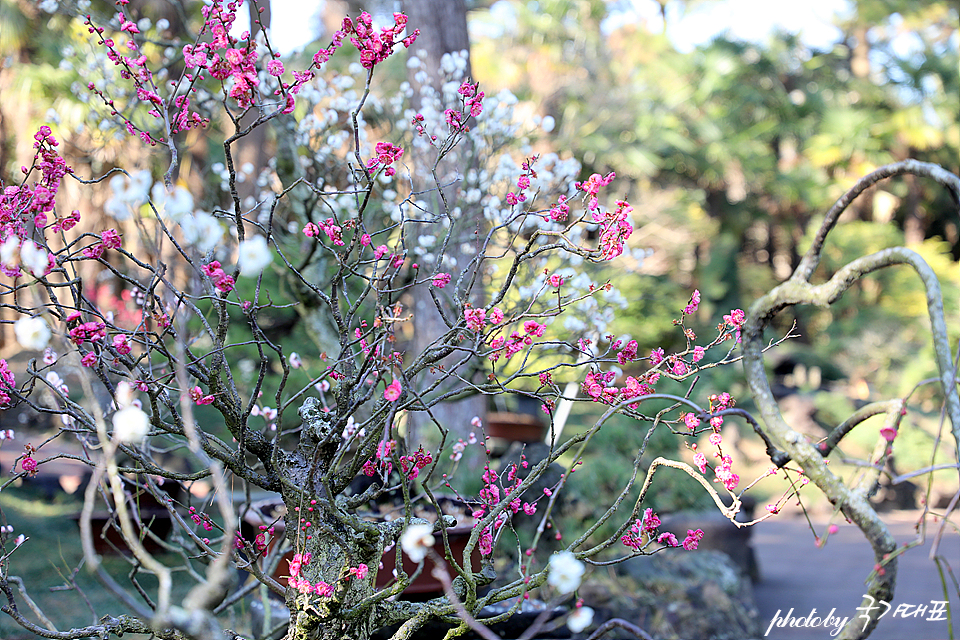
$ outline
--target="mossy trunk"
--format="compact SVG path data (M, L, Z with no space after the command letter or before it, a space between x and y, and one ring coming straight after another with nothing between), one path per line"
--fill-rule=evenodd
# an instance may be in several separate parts
M387 540L384 530L376 524L363 521L339 507L335 496L327 495L320 480L326 472L339 444L339 438L332 438L330 425L316 400L311 398L305 401L300 411L303 424L300 443L296 451L284 455L281 465L284 478L282 496L286 508L285 525L294 553L310 560L299 562L297 581L307 583L301 588L287 587L286 603L292 615L286 640L367 640L373 631L373 605L362 606L374 594L377 569ZM362 564L368 568L365 576L358 578L357 571Z

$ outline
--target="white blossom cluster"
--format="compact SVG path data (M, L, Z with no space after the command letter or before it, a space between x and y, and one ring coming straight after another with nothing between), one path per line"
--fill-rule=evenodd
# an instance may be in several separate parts
M432 88L422 54L409 56L407 64L418 87L416 97L411 83L403 82L398 91L384 98L372 90L365 98L364 110L355 116L359 131L353 134L353 113L366 89L358 80L367 72L357 63L351 64L347 74L319 73L299 89L294 134L301 168L321 197L321 213L343 222L357 216L357 192L367 185L353 145L358 141L361 164L373 156L376 142L401 144L405 152L393 177L380 172L372 206L365 215L387 214L392 221L432 220L438 223L438 234L422 233L407 247L414 259L429 271L455 271L457 261L447 253L438 265L438 251L451 219L481 215L494 227L505 224L505 237L540 230L565 233L561 242L556 235L541 235L538 241L580 245L591 228L589 224L566 226L544 215L561 195L572 197L582 169L576 159L541 153L521 204L509 205L506 194L519 191L516 180L525 172L520 163L534 154L531 139L555 128L553 118L537 116L535 105L524 103L506 89L483 100L484 110L472 123L463 143L449 155L447 166L463 166L456 154L469 150L472 166L461 175L440 176L441 182L459 182L458 198L451 202L449 216L440 214L428 194L415 200L408 197L411 181L405 161L414 153L436 157L437 149L450 134L443 110L460 106L459 90L468 66L467 51L446 54L440 62L444 78L440 92ZM178 227L183 244L226 263L236 260L242 275L257 276L273 259L264 236L250 236L241 244L221 242L227 231L213 214L195 209L193 195L179 184L169 191L146 172L134 172L130 177L117 175L109 181L113 193L104 209L119 221L137 214L148 200L167 224ZM563 298L576 300L573 313L565 314L563 330L575 334L605 335L616 309L626 303L617 291L590 292L597 283L583 270L583 258L571 250L564 265L530 264L531 277L519 289L520 300L529 300L544 291L544 267L564 276ZM248 162L235 173L237 184L253 180L259 194L245 197L241 208L261 225L269 222L270 206L284 182L277 174L277 158L273 158L259 171ZM115 66L98 50L80 74L108 83ZM282 79L261 70L259 93L265 104L271 103ZM230 189L230 175L222 162L211 166L223 192ZM461 256L475 253L475 243L455 240ZM420 113L427 136L419 136L412 129L411 120ZM285 229L272 230L299 235L298 221L291 220ZM582 213L577 202L571 200L571 219ZM126 83L115 82L110 94L119 95ZM142 24L141 31L169 26ZM258 45L264 58L268 55L261 36Z
M104 211L119 221L126 220L139 213L144 204L149 201L166 224L177 224L181 228L183 242L204 254L217 247L224 235L224 229L221 223L210 213L194 209L194 199L189 190L179 184L168 190L161 181L154 183L149 170L134 171L130 176L122 174L114 175L108 183L112 194L105 203Z

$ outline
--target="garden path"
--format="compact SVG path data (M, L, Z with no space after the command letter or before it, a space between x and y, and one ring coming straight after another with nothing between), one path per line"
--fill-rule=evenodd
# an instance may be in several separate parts
M840 519L839 532L829 537L826 545L818 549L806 520L799 516L785 515L755 525L753 539L762 578L754 588L765 637L774 640L829 640L835 628L817 627L769 627L776 614L785 617L792 607L794 618L808 618L815 607L814 617L826 616L835 608L834 616L855 618L864 612L856 610L861 604L865 577L874 561L872 551L858 529ZM947 621L928 621L932 601L945 600L937 566L929 556L938 529L928 525L924 544L910 550L901 557L898 570L895 601L872 635L870 640L945 640L950 637ZM916 511L900 511L883 515L897 541L901 544L918 538L914 527L921 513ZM938 552L947 560L955 576L960 577L960 534L945 529ZM960 600L954 587L949 597L953 613L953 636L960 639ZM913 605L912 612L925 603L927 610L922 616L904 617L903 612L906 605ZM823 534L829 522L825 517L813 517L817 533Z

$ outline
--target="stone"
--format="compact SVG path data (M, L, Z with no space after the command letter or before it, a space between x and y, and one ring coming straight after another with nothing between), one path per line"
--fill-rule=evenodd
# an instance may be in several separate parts
M700 529L705 533L699 544L699 549L724 552L739 567L740 571L755 583L760 581L760 573L754 550L751 544L752 527L738 527L717 510L698 512L680 512L662 517L662 525L660 530L673 532L679 540L683 540L688 530ZM752 505L745 505L737 516L738 522L749 522L752 518Z
M608 572L595 571L579 592L586 605L596 609L595 625L599 625L611 618L621 618L641 628L658 640L738 640L762 636L761 622L750 582L733 561L720 551L668 549L654 555L634 558L610 567Z

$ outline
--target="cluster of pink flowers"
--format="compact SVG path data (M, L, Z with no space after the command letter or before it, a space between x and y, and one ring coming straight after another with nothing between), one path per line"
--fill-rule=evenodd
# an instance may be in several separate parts
M83 250L83 255L87 258L96 260L101 258L107 249L117 249L121 247L121 240L117 231L111 228L103 231L101 234L101 242L90 246Z
M656 348L651 351L648 358L651 369L639 379L628 375L621 389L614 386L615 373L592 370L588 372L582 385L583 391L595 401L610 404L653 393L662 373L680 379L697 370L697 365L705 356L707 347L698 345L679 354L666 355L662 348ZM725 322L718 326L719 336L709 347L731 338L730 329L736 329L739 340L739 329L746 319L743 310L736 309L724 316ZM633 339L623 346L621 341L609 336L611 350L617 350L617 362L622 366L637 359L638 343ZM733 406L734 402L729 393L710 395L710 413L716 413ZM680 318L674 321L674 325L683 326L683 317L697 311L700 301L700 291L695 289ZM701 426L701 419L696 413L688 412L679 416L691 433ZM717 431L723 423L722 416L713 416L710 420L710 426ZM688 341L697 338L692 330L685 328L684 333ZM733 484L737 474L724 476ZM631 404L629 408L638 409L638 404ZM689 354L689 360L684 359Z
M301 575L303 568L311 563L312 553L295 553L288 565L289 570L288 585L303 595L315 593L320 596L330 598L335 594L335 584L329 584L322 580L312 583ZM350 567L346 573L344 579L356 578L362 580L366 578L370 571L366 564L361 563L354 567Z
M472 83L465 79L458 90L462 101L462 106L460 110L449 108L444 111L445 120L452 133L467 132L469 128L466 123L467 117L478 117L482 112L482 100L484 96L484 92L478 90L479 83ZM417 113L412 122L420 136L426 135L423 126L423 116ZM435 141L435 135L430 138Z
M548 216L545 216L545 220L551 220L555 222L563 222L568 218L569 212L569 206L567 203L567 196L561 194L558 198L557 204L551 208Z
M432 285L442 290L446 285L450 283L451 279L451 275L448 273L439 273L432 277Z
M228 95L235 99L242 109L252 105L255 97L254 90L260 85L256 67L258 59L256 46L250 39L250 31L245 31L238 40L229 33L236 18L236 13L242 2L229 2L225 8L221 0L217 0L210 5L202 8L205 22L200 34L208 30L211 35L211 41L199 41L194 45L185 45L183 49L185 68L190 69L197 69L196 73L187 72L186 77L191 83L201 78L204 71L217 80L224 82L232 79L233 84ZM188 107L188 100L184 99L178 105L181 109L181 115ZM180 115L178 121L190 122L193 118ZM245 46L239 47L239 40L247 41Z
M131 353L132 349L127 336L123 334L118 334L113 336L113 346L116 352L120 355L126 355Z
M607 211L602 213L598 210L594 212L593 219L601 224L599 243L601 258L605 260L610 260L622 254L624 245L634 229L629 221L629 214L632 208L626 201L618 200L616 212Z
M734 406L736 402L729 393L724 392L720 394L713 394L709 397L710 411L712 413L720 412ZM710 424L713 429L718 432L723 423L723 416L715 416L710 419Z
M643 538L651 539L661 524L661 521L651 508L647 508L644 513L642 519L637 519L628 531L621 538L622 544L637 551L641 550L647 543Z
M484 97L484 91L478 91L479 83L472 83L465 79L458 90L458 94L463 96L464 104L465 109L470 113L471 117L477 118L482 112L482 101Z
M306 224L302 231L307 237L318 238L322 230L325 233L335 246L344 246L345 244L342 235L343 228L337 224L335 219L331 217L317 224L311 222Z
M162 118L161 110L165 108L165 103L158 93L153 74L147 65L147 56L143 54L133 36L141 34L135 23L127 19L123 11L118 11L116 17L120 25L120 36L128 39L124 44L130 52L129 56L121 54L114 39L104 37L105 28L95 26L90 15L85 16L84 25L88 27L88 32L97 35L100 45L106 48L108 57L116 66L120 67L120 77L133 81L138 99L150 104L148 114L157 118ZM158 141L149 133L136 125L115 106L114 101L97 88L91 81L87 88L100 98L110 110L110 115L123 119L127 132L131 135L138 135L146 144L155 145ZM118 0L114 3L119 7L129 4L129 0ZM164 138L158 138L161 143Z
M371 158L367 163L367 170L373 170L379 167L385 167L384 173L388 176L393 176L396 170L391 166L394 162L398 162L402 156L404 152L402 148L386 142L378 142L376 145L375 156Z
M653 386L659 377L658 373L653 371L639 379L632 376L626 377L623 388L618 388L612 384L616 376L615 372L589 371L586 375L582 387L585 393L596 401L608 404L614 404L620 401L648 395L654 392ZM631 405L631 408L636 408L636 405Z
M482 308L474 308L468 304L464 310L464 317L468 329L475 332L480 332L483 330L486 317L486 310Z
M721 324L718 328L721 332L724 331L726 325L735 330L735 336L737 344L741 342L741 331L742 327L745 322L745 312L740 309L733 309L730 313L723 316L724 324Z
M704 533L700 528L695 530L687 530L687 535L682 543L682 547L686 550L696 550L700 541L702 540Z
M196 84L207 76L230 86L228 93L244 109L251 107L255 102L259 85L257 47L248 30L241 33L239 39L229 34L244 1L213 0L211 4L202 8L204 22L196 42L183 47L185 91L175 82L172 103L174 110L171 126L171 133L207 126L210 121L191 108L190 94L197 91ZM416 40L418 30L399 40L408 19L403 13L394 13L395 24L378 32L373 29L371 15L364 11L355 22L348 17L344 19L341 30L336 31L330 48L321 48L314 56L311 67L301 72L293 71L294 83L282 82L274 93L285 98L279 113L291 113L295 107L295 96L303 85L314 77L313 68L318 68L330 59L346 37L360 50L361 65L371 68L388 57L400 41L407 48ZM152 73L147 65L147 57L133 38L139 34L136 24L128 19L121 10L116 14L122 37L129 38L124 44L131 54L122 55L113 39L104 37L104 28L95 26L90 16L86 16L85 24L107 50L108 57L120 68L121 77L133 81L137 98L149 105L149 114L157 118L170 106L160 94ZM129 134L137 135L152 146L164 138L156 138L125 116L109 97L90 82L88 89L100 98L113 115L122 119ZM281 61L271 58L263 66L271 76L279 78L286 72ZM129 0L119 0L115 3L122 8Z
M524 348L533 344L533 335L542 336L544 325L535 322L536 327L531 327L531 331L526 331L526 335L521 335L516 331L511 332L510 337L499 336L495 337L490 343L491 352L489 353L488 357L491 362L497 362L502 355L507 361Z
M433 462L432 454L428 451L424 451L422 444L417 451L408 456L400 456L399 461L400 467L403 473L406 474L408 479L412 480L418 477L420 470Z
M69 335L70 339L77 345L79 345L86 341L95 342L102 340L106 337L106 327L104 323L100 321L89 321L80 324L70 330ZM67 318L68 323L80 317L79 312L76 312Z
M393 51L394 46L398 43L397 39L404 30L408 19L406 14L395 12L393 16L395 22L394 26L382 28L379 33L373 29L372 17L366 10L360 14L355 23L348 17L342 22L342 30L345 35L352 35L349 39L360 52L360 64L365 68L370 69L390 56ZM400 41L407 49L413 44L420 33L418 29Z
M361 580L367 576L369 569L366 564L361 563L354 567L350 567L346 578L355 577Z
M506 194L505 199L507 203L512 206L520 203L526 201L527 197L525 191L530 188L531 178L536 178L537 174L534 168L535 163L539 160L539 156L534 156L522 162L523 173L518 178L517 182L518 192L510 192Z
M639 346L637 340L630 340L617 354L617 362L622 366L629 362L633 362L637 358ZM616 349L619 343L619 341L612 346Z
M710 419L710 424L713 431L709 435L708 440L717 450L714 456L720 459L720 464L714 469L715 481L723 484L729 491L733 491L739 483L740 476L732 471L733 461L729 455L725 455L720 447L722 440L720 430L723 421L721 416L715 416ZM710 395L710 412L716 412L721 411L734 405L735 401L728 393ZM706 473L707 463L707 457L701 452L697 451L697 447L695 443L691 447L694 452L694 463L702 473ZM690 427L692 431L701 421L697 418L690 419L691 413L683 417L689 427L694 420L696 424Z
M497 507L501 500L501 494L505 498L510 498L508 505L509 512L515 515L522 511L528 515L536 514L536 503L524 501L517 491L523 480L519 476L519 468L528 468L529 464L526 460L525 455L521 455L521 465L511 464L504 474L507 482L501 493L500 476L486 464L481 479L484 485L478 495L481 504L472 512L472 517L478 521L474 526L479 526L479 520L491 510ZM504 511L498 516L493 525L484 527L478 539L478 548L482 555L490 555L493 550L493 531L503 526L507 522L508 516Z
M24 445L24 456L21 462L21 468L32 477L36 475L38 466L38 464L34 456L38 450L29 443Z
M266 553L268 546L268 540L267 536L273 537L275 532L275 527L264 525L259 526L260 531L254 541L254 545L259 553Z
M288 585L303 595L307 595L314 593L322 597L332 597L334 593L335 589L334 585L325 582L321 580L313 583L306 579L300 577L300 573L304 565L308 565L311 560L311 553L295 553L293 559L289 563L289 570Z
M418 113L411 118L411 124L419 136L424 137L427 135L425 127L425 118L422 114ZM431 143L436 141L436 136L430 136Z
M721 482L728 491L733 491L739 483L740 476L732 471L732 458L728 455L720 455L721 464L715 470L715 482Z
M610 184L616 176L613 171L604 176L598 173L592 174L586 181L575 183L576 190L583 192L588 211L592 212L592 220L600 225L599 237L598 241L600 258L608 261L622 254L625 242L633 232L633 227L630 221L631 204L623 200L616 200L617 209L613 211L605 211L599 208L599 190ZM534 157L523 165L527 173L517 182L521 189L519 194L508 193L506 200L510 204L515 204L525 199L522 189L529 186L528 176L537 177L531 166L538 159ZM544 217L544 221L564 222L570 214L566 196L560 196L557 202Z
M204 513L198 513L195 507L190 506L189 512L191 519L198 525L202 526L204 530L209 532L213 529L213 525L212 521L208 515Z
M585 195L589 196L588 203L588 209L592 211L596 209L599 205L598 194L601 187L609 185L615 177L615 172L610 172L605 177L597 173L592 174L587 180L581 183L576 183L575 186L578 190L584 191Z
M189 390L189 397L198 405L208 405L213 403L215 399L213 395L205 395L199 386L195 386Z
M235 283L233 276L227 275L223 269L219 261L214 260L208 264L201 267L202 272L212 280L215 287L220 293L228 293L234 289Z
M379 469L384 475L388 475L394 466L390 459L396 448L396 441L392 439L388 441L379 441L375 457L376 461L367 459L362 468L364 474L370 477L375 476Z
M74 210L68 215L57 219L51 228L54 233L59 233L68 231L74 227L80 220L81 216L79 210Z
M59 144L48 126L42 126L34 136L36 150L31 168L21 167L25 177L23 184L4 186L0 184L0 272L11 277L21 277L21 266L36 277L42 277L56 266L55 257L29 238L36 232L44 238L49 214L55 215L55 200L63 177L72 171L58 154L56 148ZM55 232L73 227L80 218L78 211L73 211L68 217L54 220L53 227ZM35 169L39 169L41 176L35 183L29 184L25 181Z
M517 331L510 332L509 336L498 335L490 339L489 346L491 350L488 355L491 362L497 362L502 355L508 360L524 348L533 344L533 337L543 337L546 326L534 320L528 320L523 323L523 336ZM488 314L484 308L473 308L467 305L464 310L464 318L468 329L480 333L483 329L487 321L492 325L500 325L504 320L504 312L497 307L491 308Z
M696 550L704 535L703 531L699 529L687 531L686 537L682 543L678 541L675 535L669 532L664 532L657 535L658 528L662 525L660 519L651 509L647 507L641 520L637 519L628 531L621 538L622 544L637 551L643 550L654 538L658 544L670 547L682 546L686 550Z

